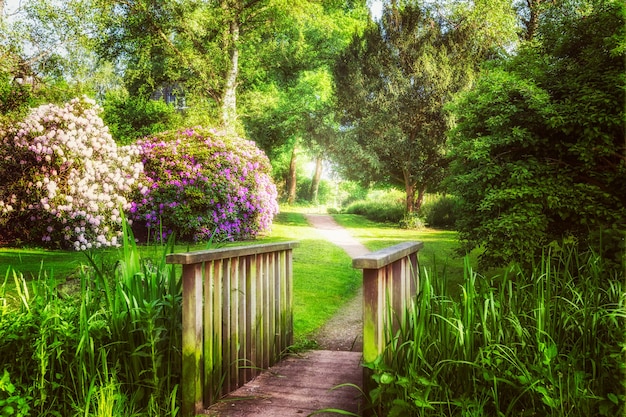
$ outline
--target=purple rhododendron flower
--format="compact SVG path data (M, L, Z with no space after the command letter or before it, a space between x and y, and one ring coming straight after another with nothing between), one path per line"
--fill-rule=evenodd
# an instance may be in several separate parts
M278 212L277 193L271 178L271 167L266 156L253 142L237 137L230 137L211 129L198 127L175 132L167 132L138 141L145 166L145 183L150 185L145 196L138 192L135 201L136 209L130 215L136 227L142 225L175 232L180 240L206 240L212 238L223 240L239 240L253 238L259 233L268 230L271 226L273 218ZM246 175L234 175L239 172L246 172Z

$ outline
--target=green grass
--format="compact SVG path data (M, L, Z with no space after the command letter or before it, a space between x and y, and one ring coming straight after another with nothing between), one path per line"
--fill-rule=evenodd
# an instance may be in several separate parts
M340 306L352 298L361 284L361 272L351 267L351 258L341 249L320 238L315 229L309 225L302 212L289 211L280 213L275 220L271 235L263 239L264 242L287 240L297 240L301 244L293 251L294 261L294 332L297 344L304 342L309 335L321 326L336 313Z
M228 243L228 245L242 245L290 240L300 241L300 246L294 250L294 331L297 339L304 339L321 326L346 302L352 298L361 284L361 272L351 267L351 259L343 250L320 238L316 231L308 223L303 214L309 210L287 207L276 218L271 232L255 241ZM352 235L373 251L408 240L421 240L426 244L420 255L421 266L432 267L436 262L438 270L444 267L448 270L452 287L457 289L462 280L463 261L455 252L456 232L428 229L418 231L401 229L391 225L373 222L357 215L336 215L335 219L351 231ZM0 250L0 278L6 277L9 267L22 273L27 280L45 276L52 277L61 282L65 281L66 277L74 275L79 267L88 263L87 258L83 253L72 251L6 248ZM110 266L124 255L121 248L94 251L93 255L98 264ZM138 249L143 257L159 256L160 251L156 245L140 245ZM175 252L182 252L205 249L207 244L179 244L175 246ZM8 296L15 292L12 276L8 278L6 289Z
M359 215L347 214L332 215L338 223L349 230L351 234L369 249L374 251L406 241L420 241L424 243L424 247L419 253L420 266L422 271L426 268L437 275L446 277L449 292L454 296L458 296L460 292L460 286L463 282L464 272L464 256L458 253L457 232L448 230L442 230L427 228L417 230L403 229L388 223L380 223L371 221ZM478 250L469 254L469 259L472 265L477 264ZM494 273L490 271L487 275Z
M487 278L476 273L467 262L461 301L452 299L444 286L437 286L436 276L423 275L421 282L421 291L416 304L406 312L405 325L397 333L388 335L389 343L380 361L368 364L374 372L375 388L369 393L374 415L437 417L476 416L548 416L553 417L624 416L626 411L626 366L624 360L624 325L626 320L624 276L609 269L597 254L569 248L560 253L546 254L530 272L513 266L502 276Z

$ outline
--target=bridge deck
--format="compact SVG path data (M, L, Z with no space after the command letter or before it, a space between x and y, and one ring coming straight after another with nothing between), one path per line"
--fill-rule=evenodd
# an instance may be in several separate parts
M332 351L317 350L290 356L229 395L206 411L207 415L223 417L283 417L306 416L319 410L333 408L358 414L361 400L361 393L357 388L350 386L332 389L338 385L349 383L362 388L363 369L360 365L362 352ZM338 416L338 413L324 412L315 416Z

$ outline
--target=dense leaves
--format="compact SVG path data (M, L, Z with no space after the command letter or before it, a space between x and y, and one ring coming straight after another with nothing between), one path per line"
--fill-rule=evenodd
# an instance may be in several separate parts
M503 16L494 12L490 15L476 13L484 3L479 1L474 9L455 8L439 11L411 1L395 3L386 7L379 23L372 23L361 37L355 37L349 49L341 56L335 68L339 105L343 113L344 134L336 147L335 154L345 167L347 176L365 181L375 180L405 187L407 195L407 212L419 210L425 190L435 188L443 176L446 164L444 156L447 124L443 106L453 94L466 86L473 77L478 62L502 49L507 40L501 36L495 43L493 32L482 28L492 28L491 19ZM502 26L499 34L506 33L506 27Z
M418 301L409 309L399 330L388 336L390 341L379 361L366 365L374 371L375 388L370 393L372 405L377 407L378 415L435 417L448 416L518 416L529 415L559 417L617 416L624 414L626 403L623 329L626 322L624 307L624 274L613 271L595 253L575 251L569 244L564 250L542 257L530 273L512 265L503 276L485 277L474 272L466 259L465 277L460 300L446 288L446 275L421 275Z
M11 270L17 294L13 295L6 279L0 283L0 397L0 415L53 417L62 416L176 416L180 407L177 395L181 372L181 313L182 295L180 280L176 278L172 267L165 264L165 253L173 248L153 248L160 252L155 259L142 258L130 236L126 233L124 255L117 258L114 266L104 266L104 260L90 258L92 267L83 266L67 283L43 272L35 282L26 282L21 274Z
M146 226L162 237L166 237L175 232L180 239L207 240L211 239L232 240L250 238L270 228L274 216L278 211L276 199L276 189L270 177L270 166L267 157L252 142L204 128L194 128L172 132L166 132L140 141L145 168L146 182L137 194L130 211L136 226Z
M565 13L553 20L547 19L540 31L543 40L529 45L514 58L500 67L488 69L474 90L459 99L454 107L458 123L450 138L455 160L452 179L453 191L464 199L458 227L467 249L479 246L485 247L483 261L491 265L515 260L528 262L546 245L565 237L598 242L601 231L605 254L619 259L624 249L619 247L626 216L626 142L624 135L625 76L623 43L625 22L623 7L617 3L603 2L593 6L589 12Z
M103 118L116 142L123 144L129 144L134 142L139 138L179 127L182 118L172 104L167 104L161 100L148 100L138 97L130 97L125 94L109 93L105 99Z

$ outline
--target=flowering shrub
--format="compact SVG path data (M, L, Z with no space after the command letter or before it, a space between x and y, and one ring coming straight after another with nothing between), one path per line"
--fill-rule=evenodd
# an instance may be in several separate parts
M265 154L250 141L235 137L229 137L210 129L199 127L175 132L166 132L137 142L142 150L146 178L145 185L139 192L130 209L130 217L136 226L142 224L164 237L176 232L178 239L199 241L214 238L222 240L239 240L254 237L261 231L269 229L274 216L278 211L276 188L270 177L270 164Z
M118 147L111 137L98 114L100 110L91 99L84 97L72 100L63 107L50 104L38 107L22 122L16 126L5 129L0 128L0 177L4 180L0 184L0 236L11 239L19 239L25 242L41 243L45 246L73 247L78 250L104 246L117 246L121 230L121 210L130 209L126 196L135 188L143 168L139 160L139 149L135 147Z

